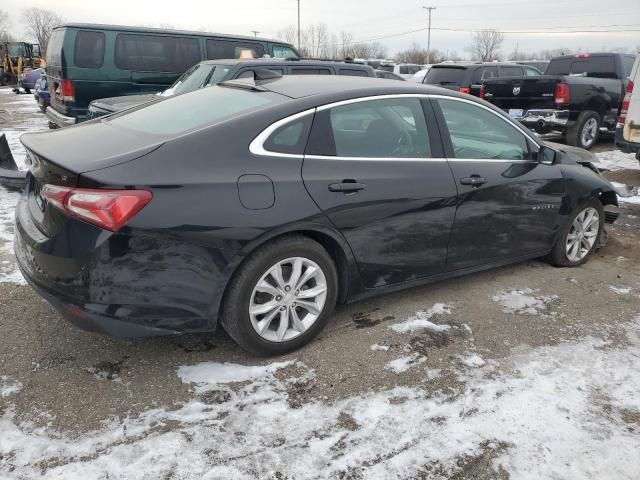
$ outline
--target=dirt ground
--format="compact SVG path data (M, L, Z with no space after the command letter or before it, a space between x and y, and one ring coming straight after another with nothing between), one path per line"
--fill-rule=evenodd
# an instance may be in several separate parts
M618 223L607 227L610 242L579 269L557 269L541 261L527 262L338 307L325 331L308 347L276 361L289 363L264 380L250 378L201 392L180 373L185 366L228 364L263 367L275 360L259 360L244 353L223 333L120 341L76 329L63 320L26 285L12 282L0 283L0 385L0 478L127 478L205 478L205 472L219 472L207 478L445 478L457 479L534 478L519 471L517 450L541 432L523 430L514 442L497 423L493 433L490 422L471 423L475 411L482 413L487 404L470 401L495 382L527 377L520 362L556 348L583 345L588 337L604 342L601 349L628 353L630 362L639 356L628 327L640 313L640 205L623 205ZM423 399L446 397L438 408L466 399L468 403L458 418L461 428L480 436L471 446L455 450L462 440L427 448L421 443L452 422L449 414L432 417L433 432L418 421L432 414L424 412L411 421L421 433L400 449L412 425L392 430L372 447L375 457L358 451L368 441L357 433L371 435L411 414L408 405L420 405L412 396L418 392ZM195 444L183 437L203 435L204 430L218 442L228 443L237 454L213 446L185 463L176 458L162 470L163 459L150 460L142 470L126 470L126 463L137 464L139 459L113 455L126 443L133 458L139 443L181 432L185 446L167 447L171 455ZM609 438L629 438L629 448L620 447L620 454L637 461L640 442L640 410L634 405L606 407L591 393L588 425L607 425ZM580 470L563 477L567 457L592 462L594 453L579 449L560 454L574 440L567 435L566 446L545 453L532 470L554 478L592 478ZM259 405L279 405L263 431L272 455L255 443L250 424L233 429L229 421L250 421ZM388 395L386 407L396 414L383 421L358 403L363 397L372 406L381 395ZM185 426L185 408L196 400L216 415ZM611 179L640 187L640 169L606 173ZM332 412L316 419L315 436L293 441L297 424L304 431L307 419L322 412ZM127 442L100 437L105 431L114 432L135 424L144 433L132 433ZM421 318L426 328L404 330L396 325ZM141 421L159 409L164 421L139 426ZM0 94L0 108L11 109L16 97ZM592 366L577 362L569 367L579 376ZM630 467L598 478L627 478ZM551 369L563 370L547 357L534 357ZM599 152L614 148L610 138L597 146ZM274 433L278 419L294 422ZM556 375L542 370L531 379ZM34 105L29 121L40 121ZM366 430L367 420L378 423L375 430ZM320 440L332 444L319 454ZM3 252L0 259L10 263L12 254ZM298 452L297 461L280 448ZM15 123L0 125L2 130L20 126ZM555 403L555 393L541 403ZM457 453L441 457L447 448ZM548 438L535 447L545 449ZM607 472L601 464L591 470ZM453 427L440 436L453 435ZM27 445L40 445L38 453ZM359 405L349 411L344 405Z

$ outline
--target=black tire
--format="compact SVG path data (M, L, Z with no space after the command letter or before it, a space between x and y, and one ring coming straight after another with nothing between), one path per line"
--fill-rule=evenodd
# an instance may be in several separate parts
M338 277L335 265L328 253L320 244L302 235L290 235L275 240L260 247L247 258L235 273L225 293L220 323L226 331L243 349L260 356L272 356L285 354L301 347L310 341L323 329L335 307L338 288ZM313 261L320 267L325 276L327 287L327 294L324 307L320 315L307 331L288 341L278 342L269 341L261 337L253 328L249 313L249 306L253 289L263 275L277 262L295 256L303 257Z
M31 94L31 89L27 88L25 88L23 87L24 90L26 94Z
M559 267L576 267L584 264L598 247L603 233L604 223L604 212L602 203L598 200L592 198L578 207L569 218L567 222L559 233L558 237L552 251L547 258L552 265ZM571 261L567 256L566 249L567 237L571 229L573 222L580 213L590 207L595 208L599 216L599 222L598 233L595 241L589 252L581 259L577 261Z
M566 144L579 147L589 150L596 144L599 136L599 131L602 121L600 115L594 111L582 111L579 115L575 123L569 127L566 133ZM584 139L583 132L592 118L595 119L596 125L595 133L587 140Z

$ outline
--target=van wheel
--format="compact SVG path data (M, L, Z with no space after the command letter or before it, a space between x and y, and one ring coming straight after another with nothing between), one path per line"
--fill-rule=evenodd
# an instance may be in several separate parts
M564 267L575 267L584 264L598 247L600 238L602 234L604 225L604 212L602 204L599 200L592 198L577 208L560 233L552 251L547 258L553 266Z
M221 323L225 330L241 347L250 352L262 356L281 355L299 348L307 343L321 331L326 324L336 304L338 285L338 278L336 268L330 256L321 245L305 236L295 235L277 239L259 248L248 257L233 277L225 294Z
M598 138L601 121L601 117L597 112L591 111L584 111L579 114L576 122L567 130L566 139L567 144L587 149L591 149L595 144Z

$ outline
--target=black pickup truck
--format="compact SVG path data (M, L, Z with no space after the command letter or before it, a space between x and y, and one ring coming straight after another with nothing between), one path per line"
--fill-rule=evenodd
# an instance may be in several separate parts
M512 77L485 81L482 97L505 111L531 129L541 134L558 132L564 135L567 144L589 149L595 144L601 128L614 132L622 99L624 95L624 86L633 64L634 56L615 53L596 53L561 56L553 58L542 77Z

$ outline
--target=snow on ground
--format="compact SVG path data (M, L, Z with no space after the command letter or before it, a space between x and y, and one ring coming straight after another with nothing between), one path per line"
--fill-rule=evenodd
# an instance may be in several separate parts
M26 283L16 264L13 252L14 216L15 206L19 198L20 194L15 192L9 192L0 186L0 283L8 282L15 283Z
M477 354L471 354L461 357L460 359L464 365L468 366L466 367L476 368L484 366L487 363Z
M391 346L378 344L374 344L369 348L373 351L388 351L390 347Z
M430 320L434 315L451 314L450 308L446 305L441 303L436 303L429 310L417 312L415 316L411 317L404 321L390 326L391 329L398 333L407 333L422 329L427 329L436 332L444 332L452 328L450 325L442 324L436 324L430 321Z
M415 366L425 362L427 360L426 357L422 356L417 353L412 354L407 356L401 357L386 363L385 368L399 374L404 372Z
M296 408L287 403L287 388L296 378L280 378L284 363L254 367L210 362L178 369L181 380L196 383L192 399L177 408L148 410L138 417L109 420L103 429L74 438L18 423L9 405L0 419L0 478L84 479L217 478L426 478L469 478L463 469L475 461L485 461L497 471L518 479L564 478L594 480L636 480L640 474L640 395L640 317L626 324L627 341L614 344L592 337L537 349L507 358L510 374L501 374L477 361L469 362L476 375L468 377L460 392L432 394L420 387L399 387L331 402L311 401Z
M0 398L9 397L9 396L19 392L22 388L22 383L13 380L6 376L2 375L0 378ZM1 460L0 463L1 466Z
M617 294L621 295L628 294L632 291L630 287L622 287L610 285L609 288L611 290Z
M511 289L498 292L491 296L491 299L502 306L505 313L525 315L545 315L549 313L550 304L554 301L558 299L558 295L538 295L539 290L534 290L527 287L522 289Z
M616 149L608 151L595 153L597 159L594 163L599 169L606 170L640 169L640 162L635 158L635 154L626 154Z

